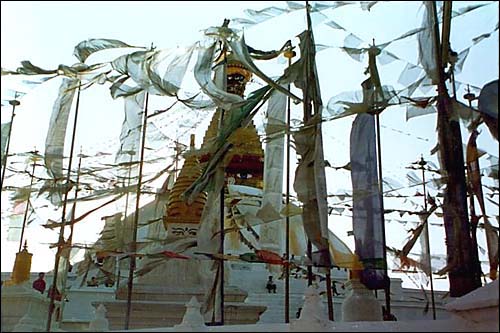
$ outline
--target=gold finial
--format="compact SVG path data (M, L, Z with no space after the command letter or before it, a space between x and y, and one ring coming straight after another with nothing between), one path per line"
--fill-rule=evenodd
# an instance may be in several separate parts
M286 50L283 54L286 58L290 59L296 56L296 52L290 49L288 50Z
M190 146L191 150L194 150L195 146L195 134L191 134L190 137Z

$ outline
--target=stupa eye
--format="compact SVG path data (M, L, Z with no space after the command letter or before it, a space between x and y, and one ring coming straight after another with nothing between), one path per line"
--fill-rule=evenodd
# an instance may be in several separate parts
M236 176L241 179L247 179L252 178L252 174L248 173L238 173Z

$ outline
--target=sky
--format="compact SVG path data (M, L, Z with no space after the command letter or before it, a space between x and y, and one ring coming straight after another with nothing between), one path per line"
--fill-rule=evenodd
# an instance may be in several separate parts
M117 39L132 45L148 47L152 45L159 49L187 47L204 38L203 31L209 27L221 25L225 18L245 17L244 9L257 10L272 6L286 8L286 2L274 1L203 2L183 1L156 2L142 1L115 2L59 1L1 1L1 64L3 69L16 69L22 60L30 60L35 66L54 70L59 64L72 65L78 61L73 55L73 48L81 41L91 38ZM367 58L355 61L339 48L348 40L358 40L361 46L366 47L374 41L378 44L390 41L421 24L422 11L419 2L404 2L378 3L368 11L362 9L359 3L326 10L320 15L313 16L315 43L323 45L316 58L324 105L332 96L359 90L359 85L366 77ZM404 107L391 107L381 114L383 175L404 187L404 193L415 192L416 187L410 187L406 175L408 165L422 157L437 164L436 156L429 153L436 144L435 114L406 120ZM456 18L452 24L451 47L458 52L472 46L462 72L456 75L457 82L469 84L476 93L485 84L498 78L498 28L498 1ZM99 151L116 152L123 115L123 103L119 100L112 101L105 86L82 91L80 116L75 148L82 147L83 153L94 154ZM56 79L43 84L25 95L16 111L9 153L21 153L34 149L43 150L49 119L60 81ZM304 12L300 10L275 17L259 24L245 27L245 39L252 47L263 50L278 49L288 39L298 46L297 35L306 28ZM352 116L327 123L324 128L325 157L333 167L343 166L349 161L349 135ZM399 60L378 67L382 83L397 86L400 73L408 63L416 64L418 59L415 37L411 37L391 44L386 50L398 56ZM33 253L32 271L50 270L53 266L53 251L46 244L56 240L57 234L32 225L27 231L28 242ZM408 216L392 216L386 216L386 236L388 244L401 248L416 220ZM12 209L6 193L2 193L2 244L7 244L2 253L2 271L11 271L18 244L14 240L5 242L9 215ZM346 233L353 228L345 210L341 215L330 215L329 227L353 249L354 239ZM327 169L328 193L340 193L351 188L349 173L342 169L337 170ZM96 238L102 225L100 217L119 208L115 207L93 217L79 232L81 243ZM431 223L431 252L445 255L443 229L436 216ZM498 158L498 142L494 141L486 128L482 125L478 143L479 148ZM159 125L163 135L188 144L189 130L178 126L174 130ZM262 69L275 76L286 67L285 61L277 61L262 65ZM162 109L171 104L166 98L156 97L151 100L152 109ZM40 209L41 219L60 219L60 211ZM388 199L385 207L412 207L411 202ZM113 54L107 50L89 57L89 62L96 62ZM11 106L2 106L1 123L10 120ZM198 131L196 141L198 148L208 122L204 120ZM490 36L473 45L473 38L491 32ZM463 102L465 84L460 86L456 97ZM262 116L258 115L255 121L258 129L263 132ZM437 289L446 289L446 281L440 280L435 285ZM333 21L345 29L335 29L325 23ZM487 155L480 160L481 166L488 166ZM189 116L180 112L174 115L182 120ZM296 106L293 111L297 118L300 114L300 107ZM454 9L466 7L467 3L459 2ZM2 91L9 81L2 76ZM463 142L467 143L468 133L463 130ZM413 202L421 204L421 197L414 197ZM415 287L407 278L404 286ZM492 211L499 208L488 204L488 210ZM165 153L173 143L171 139L169 147L161 147ZM477 238L484 243L484 233ZM30 183L26 176L21 182ZM48 204L39 199L40 205Z

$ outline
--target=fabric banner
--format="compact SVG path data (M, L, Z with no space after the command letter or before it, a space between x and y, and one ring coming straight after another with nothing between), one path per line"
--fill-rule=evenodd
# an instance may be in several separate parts
M79 80L77 79L68 79L64 78L60 86L58 96L54 104L46 139L45 148L45 164L51 176L55 179L61 179L63 176L63 156L67 125L73 99Z
M423 30L419 32L417 37L418 43L419 57L418 62L424 69L428 77L431 78L433 84L437 84L438 80L438 66L435 60L435 44L433 41L433 31L434 19L432 15L432 1L424 1L423 3L424 9L425 7L422 23L422 28Z
M478 98L478 108L482 115L483 119L489 130L491 135L498 141L498 80L494 80L483 86Z
M142 92L129 96L123 98L124 102L124 117L120 137L120 148L116 154L115 161L116 164L125 163L123 164L130 163L127 168L122 168L119 175L124 179L130 176L126 183L130 184L130 179L137 177L137 168L138 164L132 165L132 162L137 162L139 159L140 147L142 128L142 119L145 97L145 93L143 90Z
M385 276L384 249L381 203L382 198L379 189L377 167L375 120L373 115L364 113L356 116L351 129L350 144L351 173L353 189L353 227L355 242L355 251L364 267L360 280L370 289L384 289Z
M313 33L311 28L309 10L307 13L308 29L299 34L300 43L299 43L301 58L293 65L288 68L288 74L293 67L298 66L301 70L295 78L294 84L303 91L304 127L294 135L297 155L300 155L300 161L295 173L294 189L297 193L297 197L303 204L303 221L304 229L308 238L317 249L316 259L322 265L331 266L332 259L329 252L327 192L322 134L322 103L319 83L315 59L315 45Z
M490 279L495 280L497 276L497 271L499 263L499 258L498 247L499 241L498 232L493 227L489 221L486 212L482 188L480 168L479 165L479 155L476 142L477 137L479 133L475 129L471 135L468 142L466 152L466 156L467 174L473 194L476 196L481 210L484 221L490 268Z
M10 133L10 131L11 123L9 122L1 124L1 132L0 130L1 136L1 149L0 147L1 155L1 163L3 167L6 150L6 148Z
M286 109L287 99L285 95L275 90L271 96L268 103L266 131L266 135L268 139L265 149L264 170L267 170L264 174L264 196L262 196L262 210L269 205L278 212L282 210L283 193L283 176L284 152L286 116ZM280 231L283 227L282 223L274 223L263 224L260 229L260 243L263 248L280 251L283 247L282 234Z
M63 183L63 159L65 142L69 116L76 89L75 89L79 83L79 79L68 79L64 78L59 89L59 94L54 104L45 143L45 165L49 174L52 178L44 183L39 192L49 191L49 198L53 205L60 206L62 201L62 197L65 192L69 190L71 185Z
M19 200L14 202L14 205L12 213L13 214L8 217L9 221L8 228L7 241L15 242L19 242L21 234L22 225L23 223L26 206L28 202L27 200Z
M217 86L212 79L212 67L217 43L213 43L210 47L206 48L201 47L198 54L198 58L194 70L194 76L202 91L211 98L216 105L226 110L231 110L244 104L244 99L237 95L229 93Z
M320 256L325 254L326 258L316 258L323 264L331 261L328 255L328 216L326 202L326 183L324 169L323 149L321 135L321 127L318 117L314 117L306 126L294 135L294 139L297 153L301 158L295 173L295 178L293 186L297 194L297 198L303 203L303 211L302 216L304 229L308 238L320 253ZM318 125L313 125L315 121Z

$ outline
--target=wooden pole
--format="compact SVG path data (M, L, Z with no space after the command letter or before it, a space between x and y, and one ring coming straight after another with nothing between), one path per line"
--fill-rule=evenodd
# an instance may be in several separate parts
M223 260L224 252L224 218L225 220L224 211L224 185L220 192L220 251L221 255L220 264L220 318L220 324L224 326L224 268L224 258ZM221 115L222 117L222 112Z
M144 158L146 134L147 126L149 93L146 93L146 98L143 119L141 147L139 168L138 177L138 181L136 193L136 201L134 218L134 222L133 226L132 233L133 238L131 244L131 253L130 260L128 281L127 304L127 310L125 320L125 329L128 330L130 323L131 307L131 303L133 287L133 277L136 265L137 237L137 232L139 220L139 208L141 191L142 181L142 174Z
M19 248L18 252L21 252L23 238L26 224L27 220L30 203L30 199L33 182L34 178L34 174L36 165L36 161L34 160L33 162L32 173L30 178L30 182L28 198L26 204L23 220L19 245ZM35 151L35 155L37 153L36 149Z
M75 186L75 190L74 203L71 217L70 230L70 234L68 238L68 246L72 246L72 242L74 231L74 224L76 205L78 194L79 188L78 190L80 176L81 164L82 157L81 152L81 148L80 150L79 163L78 163L76 183ZM68 254L68 262L64 274L65 275L63 281L62 289L61 291L63 301L66 296L66 287L67 277L69 270L70 263ZM65 306L65 302L62 302L61 305L59 322L62 322L63 315ZM71 251L71 247L70 249L69 251Z
M329 320L334 321L334 315L333 300L332 289L331 272L331 268L329 267L327 268L326 277L326 286L327 296L328 310Z
M308 93L307 94L308 88L308 81L306 78L305 83L303 101L303 112L304 112L303 116L304 124L306 124L312 116L311 105L311 99ZM310 262L307 266L307 274L308 286L311 286L313 281L312 264L312 244L309 238L307 241L307 256ZM311 23L309 13L309 1L306 1L306 13L307 29L309 30L311 27ZM305 66L307 71L309 64L306 62ZM306 72L306 77L308 78L310 73Z
M390 285L390 279L388 275L387 264L386 238L385 231L384 201L383 196L383 187L382 168L381 137L380 126L379 113L381 112L376 111L375 115L376 127L377 146L378 172L379 186L380 200L382 236L383 246L384 277L385 281L384 285L384 289L386 308L387 313L391 315Z
M468 178L467 190L469 195L470 222L470 226L472 245L472 250L473 260L476 266L475 270L479 280L483 274L479 258L478 250L477 233L477 228L479 221L479 217L476 213L474 201L474 194L473 187L471 183L471 178L469 174L472 170L469 170L469 164L466 166ZM467 87L467 94L464 95L464 97L468 102L469 107L472 108L472 100L476 99L475 94L471 93L469 85ZM471 125L472 128L476 129L482 121L482 117L478 117ZM478 200L480 205L480 209L483 210L483 214L485 214L484 207L485 206L480 203L484 202L482 196L482 189L481 192L480 197L478 196ZM477 167L479 170L479 159ZM452 78L454 80L453 75Z
M128 212L129 200L129 190L131 173L132 165L132 156L135 155L135 151L127 151L127 152L130 156L130 158L128 166L127 187L126 199L123 220L123 224L122 229L125 230L124 226L125 226L127 216ZM117 269L116 286L116 290L118 290L120 285L121 275L121 264L118 257L116 261L117 265ZM125 179L123 182L125 186Z
M469 233L463 231L469 229L464 163L460 124L456 121L451 119L452 104L446 87L441 44L439 37L439 27L436 3L432 0L431 7L434 21L433 28L433 38L438 78L437 121L438 139L441 158L441 166L446 175L446 188L444 192L443 217L446 235L447 256L447 263L451 266L448 275L450 286L450 297L460 297L480 287L481 282L476 271L477 264L472 253L472 240ZM451 1L444 1L443 27L449 30L451 18ZM443 30L443 36L446 37L447 32Z
M53 273L53 277L52 288L54 288L51 294L48 312L46 331L49 332L51 331L52 316L54 308L54 298L56 293L57 287L57 280L58 276L59 264L60 259L62 250L65 245L64 235L64 231L66 223L66 217L65 219L67 205L67 201L69 193L69 190L65 190L61 220L61 224L57 246L57 250L55 258L55 263ZM75 141L80 99L81 87L81 83L82 82L78 81L78 88L76 104L72 134L71 144L70 151L66 181L65 186L69 186L71 175L71 170L74 151L74 147Z
M426 216L424 223L424 225L426 236L427 257L428 261L427 264L429 268L429 272L431 292L431 296L433 316L433 320L436 320L435 300L433 282L430 247L429 230L428 218L427 213L427 197L426 190L425 169L425 165L428 163L421 157L419 164L422 171L423 186L424 204L424 209Z
M221 167L221 170L219 170L219 177L223 177L222 186L220 193L220 237L220 252L221 256L220 263L220 271L219 269L220 277L220 325L224 325L225 320L224 315L224 258L224 245L225 237L224 228L225 214L224 210L225 204L224 202L225 198L225 172L224 167ZM225 46L223 46L224 63L222 73L222 89L227 92L227 50ZM225 110L222 108L220 108L220 114L218 130L220 131L223 127L224 123ZM228 24L230 22L224 21Z
M290 309L290 221L289 214L287 214L285 220L285 252L286 262L284 267L285 269L285 323L289 323L290 321L289 315ZM286 128L286 195L285 202L287 209L289 209L290 199L290 131L291 109L291 100L289 95L287 101ZM288 67L290 67L292 62L292 58L296 53L290 49L285 52L285 55L288 59ZM292 87L288 84L288 91Z

